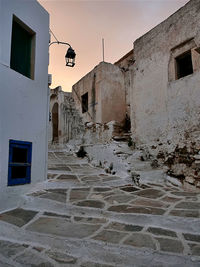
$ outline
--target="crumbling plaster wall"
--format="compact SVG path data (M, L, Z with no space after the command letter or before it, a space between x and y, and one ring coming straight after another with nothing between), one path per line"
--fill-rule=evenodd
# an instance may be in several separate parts
M97 121L101 121L101 104L99 101L98 106L96 99L100 99L100 95L99 85L102 78L101 68L97 71L96 72L97 68L96 66L92 71L87 74L72 87L72 95L75 102L76 107L83 118L84 122L88 122L92 121L96 122ZM87 93L88 93L88 112L82 113L82 107L81 102L82 104L81 96ZM92 100L92 90L95 90L95 101ZM95 86L94 83L94 79L95 81Z
M132 76L133 78L134 60L134 51L133 49L130 51L120 59L116 62L114 64L119 67L122 71L124 76L124 85L125 93L126 111L126 112L129 118L130 116L130 104L131 106L130 99L130 90L132 87L132 83L133 81Z
M114 120L118 122L124 121L126 109L125 98L124 81L123 74L120 68L110 63L102 62L79 81L72 87L72 94L75 101L77 107L82 117L84 122L106 123ZM88 92L88 112L82 113L81 96ZM95 91L95 100L94 97L94 89Z
M53 140L53 125L52 110L55 104L57 103L58 105L58 133L60 133L60 135L62 131L61 127L60 118L60 104L62 101L62 94L60 94L61 90L62 90L60 86L59 86L54 89L50 89L50 100L49 109L51 121L50 119L49 124L48 137L48 141L50 144ZM59 134L58 135L59 138Z
M101 80L101 88L102 118L102 123L107 123L111 121L115 121L121 123L124 121L125 117L126 107L125 96L124 79L123 74L120 69L116 66L115 65L106 63L102 69L103 80Z
M52 115L52 110L55 103L59 104L58 105L58 138L57 143L61 144L65 143L72 139L80 139L83 133L84 126L77 110L76 109L74 101L72 97L72 93L62 91L61 85L55 88L56 89L51 89L50 100L50 111ZM51 120L49 128L49 143L52 143L53 139L53 129L52 124L53 124L52 120Z
M177 80L173 79L173 74L175 61L175 57L184 50L190 49L194 49L200 46L200 2L197 0L192 0L182 8L162 23L134 42L134 60L135 58L134 68L133 87L131 93L131 100L132 108L131 113L132 131L135 138L138 143L147 143L157 141L165 142L168 140L173 143L177 143L180 139L184 138L184 134L195 126L199 125L200 115L200 75L198 66L199 64L199 54L193 55L193 64L197 66L192 74ZM175 50L177 54L173 54Z

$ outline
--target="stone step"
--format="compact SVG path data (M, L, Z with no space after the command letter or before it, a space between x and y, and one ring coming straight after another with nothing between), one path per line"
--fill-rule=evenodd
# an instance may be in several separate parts
M113 140L119 142L123 142L121 141L127 142L129 140L130 136L124 135L120 135L116 136L113 136Z
M99 267L120 267L125 266L129 267L138 266L151 266L149 267L161 266L165 267L172 266L192 266L194 267L199 266L199 262L198 257L179 254L177 253L169 253L153 250L150 248L144 248L120 244L112 244L99 241L65 239L53 236L47 235L45 237L36 233L28 233L26 237L21 233L13 232L12 240L8 239L0 240L0 244L3 248L1 252L5 255L11 254L13 258L1 256L1 262L7 263L11 265L2 265L5 266L26 266L39 263L43 266L69 266L92 267L98 266ZM53 243L55 244L53 247L49 248L49 244ZM18 242L19 238L22 239L23 243Z
M107 209L100 207L101 201L92 201L85 203L88 206L79 206L69 203L70 202L65 203L56 201L52 199L46 198L32 197L28 197L24 202L21 208L31 210L42 213L46 212L54 214L59 216L71 216L91 218L99 218L104 219L107 221L115 221L127 224L139 225L145 227L149 226L160 228L164 228L173 231L177 231L193 233L199 233L200 225L199 215L193 216L191 212L195 211L190 209L190 217L184 216L185 209L175 209L171 214L170 212L171 208L163 217L163 208L158 208L139 206L131 206L123 204L121 205L114 205ZM152 202L152 204L156 204L156 202ZM92 205L97 205L96 207ZM198 214L198 210L196 209L196 210Z
M162 169L150 170L144 170L140 169L138 170L137 171L137 172L140 176L140 182L143 183L147 183L151 182L155 184L158 183L163 184L165 183L165 179L166 175Z
M66 252L71 256L78 260L79 258L83 262L87 261L104 263L113 266L133 266L132 263L147 264L147 260L151 260L149 266L157 266L158 262L162 266L175 266L172 264L191 264L181 266L198 266L199 262L199 258L190 255L190 253L197 253L193 249L194 245L198 246L199 242L199 236L186 233L180 233L180 228L178 232L169 230L165 228L151 227L145 228L135 222L131 224L124 224L113 220L108 222L105 218L70 217L65 215L60 216L52 213L46 212L43 216L41 212L35 215L34 211L21 210L21 220L17 219L12 219L12 225L4 221L0 221L0 240L4 239L0 243L4 248L3 252L9 252L9 247L4 240L11 240L15 243L14 247L22 252L22 243L25 248L30 247L23 253L25 254L34 248L42 253L43 257L48 260L49 251L54 252L60 250L60 259L66 256ZM191 251L188 247L188 244L191 244ZM10 213L7 219L12 217ZM21 243L17 245L19 239ZM13 251L12 245L10 248ZM51 244L51 250L49 247Z
M130 163L131 168L135 170L136 171L151 171L153 170L151 166L151 163L149 162L145 162L137 160L131 161L131 165Z

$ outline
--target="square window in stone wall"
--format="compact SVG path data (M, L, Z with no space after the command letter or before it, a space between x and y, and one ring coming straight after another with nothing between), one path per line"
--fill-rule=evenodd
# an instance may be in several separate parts
M82 106L82 113L84 113L88 111L88 93L86 93L81 96Z
M34 75L35 55L35 37L36 35L34 31L32 30L19 19L15 16L13 15L12 31L11 48L10 68L16 71L29 78L34 79Z
M185 76L189 75L193 73L193 67L192 60L191 51L189 51L181 55L176 58L176 75L177 79L181 78Z
M31 166L32 148L32 144L31 142L27 142L15 140L9 140L9 152L8 173L8 186L24 184L30 183L31 181Z
M171 49L169 64L168 74L169 76L169 81L172 81L177 80L184 77L192 74L195 72L200 70L200 52L194 40L194 38L191 38L177 45Z

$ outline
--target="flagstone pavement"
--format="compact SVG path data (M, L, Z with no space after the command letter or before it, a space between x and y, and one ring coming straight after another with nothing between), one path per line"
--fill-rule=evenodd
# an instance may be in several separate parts
M114 175L106 174L103 169L91 166L86 159L79 159L72 154L62 151L49 151L49 157L48 180L42 184L40 188L27 194L22 205L13 209L0 213L0 266L6 267L11 266L77 266L86 267L153 266L157 267L166 266L200 266L200 194L192 192L186 192L180 189L168 186L164 183L148 183L134 186L130 178L123 179Z

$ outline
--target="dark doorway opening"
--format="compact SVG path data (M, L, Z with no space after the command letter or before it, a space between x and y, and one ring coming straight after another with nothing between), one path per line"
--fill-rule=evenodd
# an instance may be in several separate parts
M53 141L58 141L58 103L55 103L52 109L52 124L53 132L52 141L55 142Z
M82 113L84 113L88 111L88 93L85 93L85 94L81 96L82 104Z

